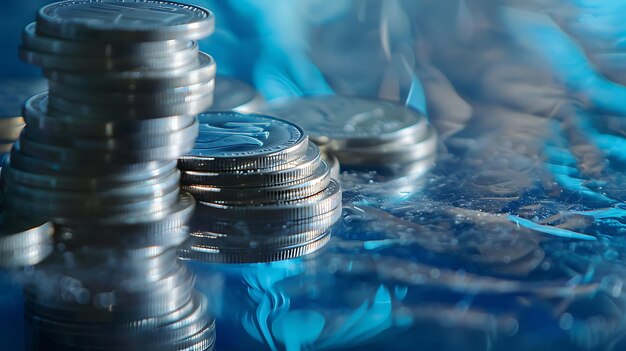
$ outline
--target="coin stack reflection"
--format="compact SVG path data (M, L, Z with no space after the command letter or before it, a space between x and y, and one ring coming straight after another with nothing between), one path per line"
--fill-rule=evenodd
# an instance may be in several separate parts
M191 222L191 239L179 249L179 255L186 259L234 263L263 262L292 258L316 251L327 243L330 237L329 227L341 216L341 192L338 183L332 179L330 167L323 161L319 150L299 127L289 122L260 114L241 114L234 112L207 112L199 115L200 131L194 150L179 159L179 167L182 171L182 188L192 194L199 203Z
M25 61L42 67L50 90L26 100L23 113L27 125L12 151L5 171L7 207L17 213L51 219L56 225L57 248L50 257L34 268L33 282L25 289L30 348L37 350L204 350L214 347L214 324L206 313L206 301L193 292L194 275L177 261L175 248L188 237L187 222L196 203L190 195L179 191L180 172L176 167L177 158L192 149L198 129L195 114L211 106L216 66L210 56L199 52L195 41L210 34L214 27L213 15L204 9L165 1L79 1L53 3L39 9L36 22L25 27L20 55Z
M268 113L301 125L315 143L326 153L329 160L337 159L343 168L358 170L376 170L389 175L417 177L422 175L434 165L438 141L437 133L424 116L409 107L388 101L329 95L327 96L315 96L279 101L273 104L267 109Z

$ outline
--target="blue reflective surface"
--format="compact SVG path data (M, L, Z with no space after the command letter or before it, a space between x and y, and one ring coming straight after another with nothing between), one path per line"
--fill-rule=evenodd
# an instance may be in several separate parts
M327 92L398 100L427 113L443 139L436 169L420 179L388 179L374 172L343 172L344 214L328 246L314 255L287 261L250 265L191 264L197 275L197 288L208 296L218 325L218 350L382 350L621 350L626 347L625 238L626 103L623 71L625 34L623 1L387 1L194 1L215 11L218 27L214 36L201 44L218 61L218 72L252 82L267 99ZM0 288L1 331L7 349L21 349L23 330L20 289L5 279ZM19 33L40 3L9 2L3 23L2 47L11 50L19 43ZM3 77L32 76L36 71L7 54L0 68Z

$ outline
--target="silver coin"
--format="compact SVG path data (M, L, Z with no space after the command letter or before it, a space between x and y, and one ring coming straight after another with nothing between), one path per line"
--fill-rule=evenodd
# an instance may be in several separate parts
M188 338L172 343L172 348L169 350L176 351L212 351L214 347L215 343L215 321L212 319L201 331L194 335Z
M151 91L179 87L187 86L209 81L215 78L216 70L216 64L211 56L202 52L198 52L198 63L177 69L162 71L147 71L143 70L119 72L110 72L104 75L100 74L76 73L44 69L44 75L50 80L71 86L99 89L104 89L124 91Z
M49 243L10 250L7 252L0 252L0 267L7 268L16 268L20 267L33 266L39 263L49 256L53 250L53 245Z
M276 202L285 201L292 201L309 197L322 191L329 185L330 179L330 169L326 163L322 161L319 166L312 174L307 177L286 185L255 187L219 187L203 185L183 185L182 189L190 193L199 201L233 205L271 204Z
M167 323L156 325L152 328L145 328L129 331L126 323L114 324L88 324L61 322L50 320L44 318L40 320L34 316L29 319L41 334L50 334L54 338L53 333L60 334L57 338L61 342L88 348L112 347L117 348L127 345L130 340L138 342L142 341L145 346L172 342L176 340L181 340L194 335L199 332L209 324L211 318L208 314L208 303L202 294L194 293L190 302L192 309L180 319Z
M43 160L65 163L81 163L85 164L96 163L111 163L115 164L124 163L142 163L150 161L166 161L174 159L184 154L193 148L193 139L184 141L184 143L161 147L138 149L128 149L112 151L88 151L76 149L69 147L62 147L44 144L36 142L24 136L16 144L24 154Z
M151 178L146 180L135 183L128 183L102 189L97 189L93 191L80 191L38 188L17 183L11 178L7 178L5 191L7 195L19 197L22 201L30 201L35 202L39 200L43 202L60 203L67 205L85 208L98 208L133 203L166 195L177 189L180 178L180 172L176 169L171 172L160 177Z
M279 164L284 164L297 159L305 154L308 144L308 138L301 128L292 123L271 117L255 114L246 115L233 112L206 112L198 115L200 130L194 149L189 153L179 158L179 168L186 170L198 170L202 171L223 170L249 170L272 167Z
M198 124L196 120L192 120L190 124L181 126L181 129L167 133L121 137L122 138L96 138L92 137L88 138L67 138L67 133L54 133L33 128L26 126L24 133L27 138L34 140L47 145L78 149L84 151L103 151L136 150L165 147L182 144L196 138L198 134Z
M287 221L265 221L259 218L242 221L221 221L218 219L211 221L200 221L191 223L192 229L189 235L200 237L209 236L216 239L228 237L238 237L251 240L260 240L260 238L288 236L294 236L302 233L317 232L324 232L341 218L342 211L342 207L339 206L329 212L313 217L301 220Z
M47 110L48 98L48 92L31 96L24 104L24 118L29 126L29 130L37 129L42 132L70 134L77 137L85 137L106 138L134 136L139 137L149 137L153 134L168 133L178 131L184 126L192 124L195 120L195 116L191 115L171 116L167 117L129 121L120 121L100 120L92 118L85 118L64 114L55 114Z
M206 232L193 232L189 239L187 245L198 247L215 247L228 250L239 249L268 250L278 249L286 247L304 244L313 240L326 233L327 229L315 230L300 232L288 235L270 235L244 236L225 234Z
M174 205L178 196L179 191L177 187L173 191L163 196L135 202L116 205L78 204L70 203L31 201L15 196L7 196L6 203L7 208L14 210L19 213L36 213L41 216L50 219L59 224L67 224L80 223L88 220L92 225L129 224L161 219L167 213L167 209Z
M179 249L179 258L186 260L192 260L204 262L235 263L252 263L271 262L291 259L303 256L317 251L326 245L330 240L330 231L308 242L276 249L260 250L262 249L234 249L211 246L191 245L182 245Z
M180 115L195 115L211 106L213 99L213 93L205 95L190 95L185 103L175 104L162 104L124 105L91 104L72 101L56 96L48 95L48 107L52 113L65 113L86 118L107 119L113 121L135 119L148 119Z
M91 304L83 304L67 302L55 295L29 294L26 290L26 308L38 315L58 320L73 322L78 320L85 324L126 322L170 314L187 305L192 297L194 279L192 274L189 281L174 287L165 293L157 293L149 297L133 298L131 294L124 294L124 289L116 289L117 293L108 306L95 306ZM94 301L99 294L92 292ZM56 291L62 290L57 288Z
M86 89L78 87L73 87L52 81L49 82L49 94L67 99L73 101L94 104L113 104L118 105L141 104L180 104L195 96L200 96L212 94L214 90L214 80L209 81L187 86L147 92L132 92L104 91L92 89Z
M36 32L36 23L34 22L27 25L22 32L22 41L24 46L32 50L47 53L66 56L101 57L120 57L134 55L140 56L159 55L170 54L185 49L188 45L187 41L177 40L170 40L149 42L117 43L79 42L38 35Z
M434 128L429 127L424 139L420 142L414 144L394 143L390 143L373 146L336 150L333 153L344 166L382 166L390 164L403 164L417 161L435 154L438 146L438 137Z
M212 111L220 111L231 110L243 113L250 113L259 112L264 103L263 97L250 85L244 82L231 77L219 76L216 80L214 104L210 107Z
M261 169L250 171L237 171L233 172L223 171L208 172L196 171L183 171L181 177L181 184L186 185L207 185L219 187L230 187L234 186L249 187L277 186L291 183L309 176L320 166L321 160L321 153L315 144L309 143L307 153L300 158L283 165L278 169L272 168Z
M167 1L153 0L85 0L81 1L68 1L55 3L42 7L37 14L37 34L62 38L70 40L84 40L106 42L138 42L172 40L170 39L185 40L200 39L211 34L214 29L214 16L210 11L194 6Z
M340 180L341 166L339 160L333 155L328 153L324 153L323 156L324 161L328 164L331 170L331 178L336 180Z
M61 163L39 159L26 155L20 150L18 144L12 151L10 157L11 167L27 172L37 174L57 176L82 177L93 178L106 178L111 182L129 182L141 180L160 174L162 168L171 168L173 161L151 161L144 163L114 165L98 163L93 164L77 163Z
M119 288L121 281L124 287L120 293L129 296L139 294L145 295L150 294L150 290L161 289L177 285L187 282L192 274L176 258L175 250L171 249L147 250L143 248L101 248L90 245L84 246L76 246L69 250L65 247L58 245L64 249L56 250L39 269L49 277L51 286L27 287L26 292L26 298L35 298L41 302L69 306L81 303L71 298L67 300L63 298L66 292L77 287L56 282L56 275L66 276L79 281L82 286L90 289L94 292ZM130 255L125 251L131 251ZM40 295L42 289L44 294Z
M45 220L35 219L13 214L4 213L0 215L0 251L4 252L16 249L24 248L47 243L51 243L52 235L55 231L52 223Z
M72 229L66 230L58 229L56 236L60 242L67 246L70 243L80 243L86 245L102 247L120 247L129 248L150 246L154 246L164 248L176 248L189 238L189 228L183 225L166 231L149 231L127 234L123 232L119 232L107 235L111 230L104 231L99 228L92 227L92 231L86 230L78 230Z
M158 241L157 239L151 240L153 237L160 238L167 236L169 232L179 229L186 224L191 217L195 207L195 200L191 195L185 192L181 192L176 203L170 207L165 209L161 216L154 218L156 219L146 220L139 218L120 225L112 225L100 226L96 228L89 223L82 223L74 224L68 227L60 226L59 232L71 235L75 235L79 238L89 237L114 238L138 239L137 242L153 243Z
M164 162L161 167L155 168L137 175L131 180L122 180L104 175L94 176L81 176L79 173L72 176L59 175L42 173L35 173L31 171L24 171L11 165L9 156L9 165L4 167L3 177L12 181L31 187L49 189L58 189L78 191L94 191L98 189L104 189L119 186L123 184L139 184L144 183L147 179L159 178L168 174L172 174L176 168L175 162Z
M147 300L111 306L107 308L96 308L87 304L82 305L72 308L74 306L65 306L54 303L42 303L33 298L26 298L25 308L36 315L56 320L71 322L79 321L84 324L112 324L131 323L138 324L136 322L144 319L148 320L153 319L158 316L163 316L172 315L182 308L186 307L191 298L192 289L185 286L181 286L171 290L168 297L159 296L160 301ZM78 347L77 349L84 350L84 348Z
M188 42L187 47L182 50L172 53L160 56L138 56L116 57L85 57L66 55L61 55L31 50L23 46L19 48L19 55L21 59L29 63L49 69L73 72L102 72L138 70L165 70L176 69L194 64L197 64L198 52L198 44L195 42Z
M28 308L25 309L26 321L32 328L40 328L54 332L64 333L65 332L71 333L75 331L99 329L103 332L125 332L132 333L152 330L158 327L181 319L188 315L196 308L199 294L195 292L191 300L181 308L165 315L159 316L151 316L147 318L136 320L131 318L124 320L119 320L103 321L103 323L75 323L76 319L70 321L53 319L37 313L37 312Z
M334 150L356 147L373 146L386 142L396 141L422 135L426 132L428 124L426 118L417 112L403 105L381 100L371 100L333 95L331 96L317 96L287 100L270 105L267 113L289 120L300 125L316 143L327 145Z
M43 337L47 336L57 340L62 344L73 345L78 345L88 349L92 348L103 349L118 349L127 347L130 342L141 342L144 347L156 350L163 349L162 344L168 344L177 340L181 340L192 336L204 329L210 321L205 301L204 304L195 304L194 309L191 314L180 320L166 325L159 326L151 330L147 330L141 333L126 333L98 331L96 330L86 332L84 331L73 333L65 332L61 332L56 335L44 329L39 330Z
M268 221L290 221L307 219L327 213L341 205L341 192L339 184L335 181L331 180L328 187L324 191L305 199L293 201L287 201L270 205L246 206L236 206L217 204L206 202L199 202L194 216L200 220L212 221L244 221L251 218L262 218Z

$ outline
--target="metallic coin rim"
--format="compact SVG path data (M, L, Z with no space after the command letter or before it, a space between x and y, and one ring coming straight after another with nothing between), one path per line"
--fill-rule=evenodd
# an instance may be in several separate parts
M314 240L328 231L341 215L341 208L338 208L327 215L327 220L320 220L316 227L306 228L301 228L288 233L284 232L279 234L255 232L253 235L239 234L227 231L222 233L210 232L211 231L192 232L189 239L185 244L186 246L215 247L236 250L269 250L274 249L279 250L286 247L301 245Z
M21 152L38 159L49 161L64 163L88 163L92 162L107 163L144 163L150 161L168 161L176 158L193 148L194 140L192 139L180 144L151 148L128 150L104 151L89 151L43 144L31 140L24 135L20 140L16 142Z
M199 201L234 205L259 204L273 203L277 201L292 201L308 197L323 191L328 185L330 181L330 169L324 161L321 161L320 166L308 177L285 185L257 187L217 187L202 185L183 185L182 189L190 193Z
M78 137L68 138L66 133L56 133L48 131L39 131L28 126L25 129L24 134L30 139L46 145L63 147L77 149L84 151L92 150L95 151L113 152L125 149L138 150L165 147L173 145L181 144L191 139L195 140L198 133L198 124L196 120L192 120L190 124L181 126L181 129L165 133L153 134L147 136L143 135L133 135L116 138L112 138Z
M87 118L106 119L113 121L135 119L148 119L178 115L195 115L202 111L206 110L213 103L213 93L205 95L190 96L187 102L180 104L158 104L118 106L89 104L85 103L75 102L56 96L49 96L49 101L48 105L50 113L65 113Z
M61 226L60 230L63 231L69 230L83 236L88 234L106 236L138 236L144 233L167 233L168 231L177 229L181 226L185 225L193 213L196 205L195 199L188 193L181 191L175 204L166 210L163 217L154 221L141 222L114 226L99 227L97 231L94 231L93 225L82 223L68 227Z
M202 117L215 119L219 116L240 117L250 117L270 120L287 125L297 131L300 135L297 140L287 140L269 150L264 150L251 155L249 154L233 153L211 156L184 155L179 158L179 168L186 170L208 171L217 170L252 170L262 168L270 168L275 166L293 161L301 157L306 153L308 146L308 137L301 128L294 123L277 118L269 116L257 114L240 114L235 112L223 111L219 112L209 112L198 114L199 123L202 124ZM281 148L277 152L276 148Z
M42 160L22 153L18 144L10 153L11 167L27 172L45 175L68 175L80 177L90 177L99 176L114 179L120 182L130 182L148 177L146 174L154 174L155 171L165 166L164 165L176 161L149 161L142 163L112 165L102 164L98 164L98 168L93 170L85 165L79 165L63 163L60 164L53 161ZM61 167L69 167L76 167L65 170ZM44 165L45 169L40 168Z
M179 248L179 257L184 260L191 260L203 262L226 263L254 263L271 262L291 259L310 254L319 250L327 244L330 240L330 230L326 233L307 243L279 250L268 250L266 253L258 250L225 250L222 248L204 248L195 247L187 248L183 247Z
M17 219L26 221L18 231L14 231L11 233L2 233L0 236L0 251L4 251L22 248L33 245L37 245L51 239L54 232L54 227L52 223L46 220L40 220L29 218ZM4 218L11 215L5 213L0 214ZM1 228L3 232L7 229ZM17 223L14 220L13 223Z
M326 162L329 166L331 170L331 178L336 180L340 180L341 170L341 164L339 160L333 155L329 153L324 153L322 157Z
M217 221L224 220L245 220L251 218L257 218L269 221L279 221L283 220L288 221L306 219L330 212L333 209L341 205L342 193L339 185L335 180L331 180L328 187L323 191L306 199L260 206L232 206L216 204L205 202L199 202L196 212L198 218Z
M14 268L37 265L52 253L54 248L52 244L37 244L39 245L34 245L23 248L14 249L9 253L0 255L0 267L5 268Z
M68 176L62 176L39 173L35 173L30 171L24 171L10 164L5 170L4 176L18 183L29 186L41 188L71 190L94 190L118 186L126 184L140 183L146 180L164 176L173 172L176 168L175 162L169 162L160 167L153 170L148 173L141 179L134 181L120 181L114 178L110 178L105 175L99 177ZM9 163L12 158L8 155Z
M359 103L359 101L375 104L385 104L400 108L418 117L412 124L406 125L396 131L392 132L374 134L370 133L353 134L342 134L338 133L331 135L327 135L323 133L318 133L314 130L306 130L309 134L312 140L319 144L325 144L330 143L334 149L339 149L355 147L375 146L381 143L402 139L414 135L424 134L428 125L427 119L421 114L416 111L398 103L386 100L380 100L341 96L335 95L321 95L275 102L267 108L267 112L282 118L296 122L302 119L302 115L294 116L285 116L277 110L289 104L296 104L300 101L311 103L318 100L320 104L328 103L328 100L339 100L352 103Z
M198 65L182 67L178 69L163 71L137 71L111 72L105 75L99 74L85 74L75 73L46 69L43 70L44 75L50 80L77 87L84 87L116 90L121 91L150 91L175 87L181 87L199 83L214 79L216 74L216 66L215 62L211 56L203 52L198 52Z
M256 221L239 221L235 222L215 221L209 221L203 224L190 223L191 230L190 236L197 235L194 233L203 232L216 233L219 235L265 236L270 235L275 236L292 235L304 232L318 230L326 230L336 223L341 217L342 213L342 207L338 206L328 212L307 219L288 221L263 221L261 218ZM240 228L243 225L251 227Z
M139 29L139 28L92 27L93 23L74 23L52 16L49 12L59 6L70 6L76 3L83 3L104 2L100 0L83 0L81 1L68 1L51 4L41 7L37 13L37 34L61 38L69 40L87 40L113 42L121 41L126 42L160 41L173 39L186 40L200 39L210 35L214 31L215 21L213 13L201 7L160 0L159 1L143 0L130 2L148 2L156 4L166 4L186 8L193 12L202 13L202 17L184 24L162 26Z
M61 55L44 52L36 51L23 46L19 46L19 56L22 60L34 65L49 69L73 72L110 72L134 70L165 70L181 68L197 62L198 52L198 46L197 42L189 42L190 44L187 48L167 55L159 56L148 56L144 57L138 56L116 57L84 57L68 55Z
M13 197L7 198L6 204L8 208L26 212L33 211L44 217L50 218L57 224L65 224L84 223L87 219L94 225L123 224L129 224L160 219L167 214L166 209L170 208L176 201L179 190L178 186L175 190L165 196L128 204L114 206L107 206L103 208L89 208L72 206L71 204L61 207L59 203L46 203L27 201Z
M396 144L392 143L384 146L356 148L346 149L332 152L339 160L344 165L378 165L404 163L408 163L422 159L432 155L436 153L439 139L436 132L433 127L429 127L429 132L422 141L412 145Z
M185 41L172 39L163 41L127 43L103 43L81 42L66 40L36 34L36 22L32 22L26 26L22 32L22 41L25 47L33 50L52 54L65 55L94 57L115 57L133 55L145 56L146 55L163 55L173 53L183 49L189 45Z
M71 206L79 206L83 207L96 206L105 206L132 203L146 199L162 196L169 193L179 186L180 176L180 171L176 168L165 174L134 183L121 184L118 186L97 189L93 191L80 191L60 189L44 188L39 188L15 182L14 179L7 179L5 194L13 196L18 196L23 200L29 201L58 202L72 203Z
M58 342L71 345L79 345L83 347L123 346L125 338L132 339L143 340L150 337L150 340L144 340L149 344L153 342L161 343L165 342L167 343L184 339L191 335L194 335L206 327L210 322L210 318L207 312L208 308L206 298L194 291L191 301L192 310L181 319L165 324L156 326L152 329L134 330L135 335L120 335L117 333L132 333L127 330L117 330L112 328L101 330L95 329L103 325L94 325L92 330L81 329L82 325L75 323L62 323L51 321L46 322L50 324L56 323L55 330L45 325L34 326L41 333L47 334ZM34 317L29 319L33 321ZM54 338L56 333L57 338Z
M149 332L161 326L181 320L191 313L198 303L193 301L200 299L204 295L194 292L191 300L179 310L173 312L169 315L163 316L156 316L138 320L126 321L121 321L113 323L74 323L66 321L50 319L45 316L37 315L35 311L32 311L27 308L25 312L26 316L26 322L33 328L43 329L55 333L62 333L67 332L72 334L75 329L77 333L83 330L88 330L87 333L91 330L95 333L99 331L104 332L111 330L114 332L119 332L136 333Z
M131 121L116 121L92 119L65 114L57 114L49 112L47 108L48 92L43 92L29 98L24 104L24 118L31 129L34 128L48 132L61 132L73 135L78 137L82 136L97 137L112 137L125 136L148 137L153 134L167 133L180 130L182 126L192 124L196 116L190 115L169 116L151 119L146 119Z
M215 83L214 80L211 80L186 86L169 88L161 90L156 90L148 92L140 91L123 92L115 91L89 90L67 86L53 81L49 81L49 94L70 100L84 103L97 104L113 104L118 105L159 103L160 104L178 104L186 102L189 98L194 96L212 94L214 90Z
M215 186L236 186L248 187L275 186L288 184L304 178L314 172L321 163L321 154L315 143L309 143L306 154L298 159L283 165L284 167L264 169L260 169L247 172L235 171L236 172L222 171L209 172L195 171L183 171L181 175L181 184L186 185L201 184Z
M78 319L85 323L120 322L128 321L129 317L135 320L158 317L158 316L169 315L186 305L192 297L193 290L186 286L180 286L169 291L170 300L164 304L160 296L157 301L145 300L141 301L140 304L134 304L132 309L127 306L108 310L100 309L100 310L80 308L71 309L66 306L53 305L40 303L31 298L26 298L26 307L37 314L59 320L65 320L72 321Z

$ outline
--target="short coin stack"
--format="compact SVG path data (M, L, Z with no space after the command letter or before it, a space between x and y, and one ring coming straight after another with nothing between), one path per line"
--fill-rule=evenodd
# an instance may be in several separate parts
M316 96L280 101L267 108L268 113L301 125L315 143L326 153L337 158L343 168L362 170L378 170L395 175L417 176L432 168L435 160L438 141L437 133L424 116L414 110L402 105L382 100L372 100L331 95L327 96Z
M179 254L181 258L232 263L263 262L297 257L317 250L329 241L329 229L341 214L341 193L338 183L331 178L329 166L321 159L320 151L300 128L293 123L264 115L229 112L207 112L199 115L200 131L194 150L179 159L179 167L182 171L183 189L193 194L199 203L191 223L191 237L189 242L181 247Z
M206 301L193 294L193 275L176 261L175 248L188 237L187 223L196 203L190 195L179 191L180 172L176 169L177 157L193 149L198 127L195 114L211 106L216 66L210 56L199 52L195 41L210 34L214 27L213 15L207 10L187 5L157 0L79 0L55 3L39 9L36 22L25 27L20 55L24 60L42 67L51 91L30 97L23 108L27 125L11 153L5 173L7 208L19 214L47 218L57 225L56 238L61 241L55 252L35 269L39 277L59 277L46 285L33 284L27 291L27 306L30 320L32 348L38 350L140 349L159 350L204 350L212 347L214 339L213 321L206 315ZM191 316L199 311L206 316L199 319Z

